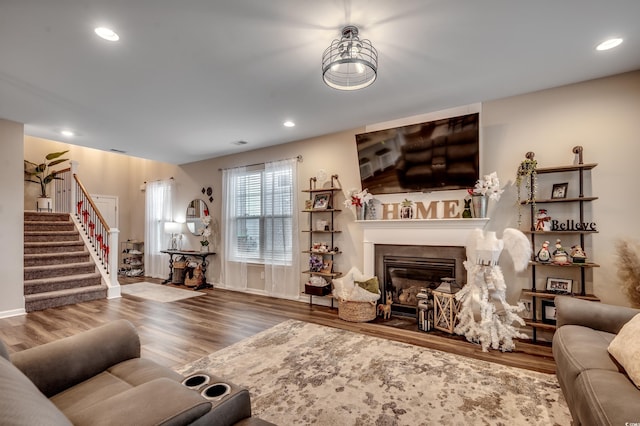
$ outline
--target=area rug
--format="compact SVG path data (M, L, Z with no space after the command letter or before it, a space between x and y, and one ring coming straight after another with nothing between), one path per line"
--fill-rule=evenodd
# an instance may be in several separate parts
M506 366L338 329L293 320L289 320L274 327L178 369L184 376L199 371L206 371L223 377L250 390L254 415L280 425L308 424L323 425L570 425L570 415L555 376Z
M171 302L203 295L206 293L189 290L185 290L148 282L141 282L139 283L129 284L121 286L121 293L137 297L164 303Z

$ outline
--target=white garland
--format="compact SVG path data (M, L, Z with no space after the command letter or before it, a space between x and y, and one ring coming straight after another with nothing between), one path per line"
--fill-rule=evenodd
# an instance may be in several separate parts
M524 326L526 322L517 314L525 309L521 303L516 306L511 305L506 302L506 285L500 266L490 266L478 265L467 260L464 265L468 272L469 282L454 296L462 303L458 316L459 322L454 331L458 334L465 336L468 341L480 344L483 351L487 352L489 347L503 351L512 351L515 347L513 338L529 338L526 334L520 332L514 327L514 323ZM481 319L479 323L474 319L474 302L479 302ZM505 312L498 312L496 308L498 302Z

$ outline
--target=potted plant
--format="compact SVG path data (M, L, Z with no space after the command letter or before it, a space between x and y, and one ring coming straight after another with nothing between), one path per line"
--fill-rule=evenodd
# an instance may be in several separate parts
M25 182L32 182L40 185L40 193L37 199L37 210L44 209L50 210L51 206L51 198L49 197L48 190L49 183L56 179L60 180L63 179L57 176L58 171L52 170L49 168L69 160L66 158L59 158L69 151L65 150L66 151L50 153L45 156L45 160L41 163L34 163L24 159L24 164Z
M467 190L471 198L473 210L473 217L480 218L485 218L487 213L487 207L488 199L499 200L504 190L500 189L500 182L496 172L494 171L476 182L475 187Z
M528 152L525 157L527 157L519 165L514 183L516 185L517 193L518 219L518 227L521 227L522 217L521 183L524 182L527 193L527 199L525 200L527 204L532 204L534 210L536 205L537 175L537 162L534 158L534 152Z

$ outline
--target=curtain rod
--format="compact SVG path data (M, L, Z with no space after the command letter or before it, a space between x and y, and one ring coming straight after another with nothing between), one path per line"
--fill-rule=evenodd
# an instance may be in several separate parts
M157 180L148 181L144 181L144 185L145 184L149 182L156 182L166 180L164 179L155 179ZM170 180L174 180L174 177L172 176L168 179Z
M250 167L254 166L263 165L267 163L265 162L259 162L261 163L247 164L249 165L231 167L225 168L219 168L218 170L220 171L243 167ZM285 158L280 160L274 160L276 161L280 161L292 159L297 159L298 162L303 162L303 157L302 155L298 155L294 157Z

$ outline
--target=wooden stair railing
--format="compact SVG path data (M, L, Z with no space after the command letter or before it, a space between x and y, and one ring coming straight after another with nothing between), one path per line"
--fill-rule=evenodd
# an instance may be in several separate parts
M73 174L74 182L76 189L76 198L75 202L76 208L74 212L98 257L101 263L106 269L107 273L111 273L109 259L111 250L113 246L110 246L109 235L110 228L91 198L83 184L79 180L76 174Z
M58 171L56 175L59 179L55 179L55 197L54 204L56 212L68 212L80 230L84 240L91 253L104 281L108 287L108 298L120 297L120 288L117 276L118 255L117 251L119 230L115 228L110 228L89 194L77 175L78 163L72 160L69 168Z

